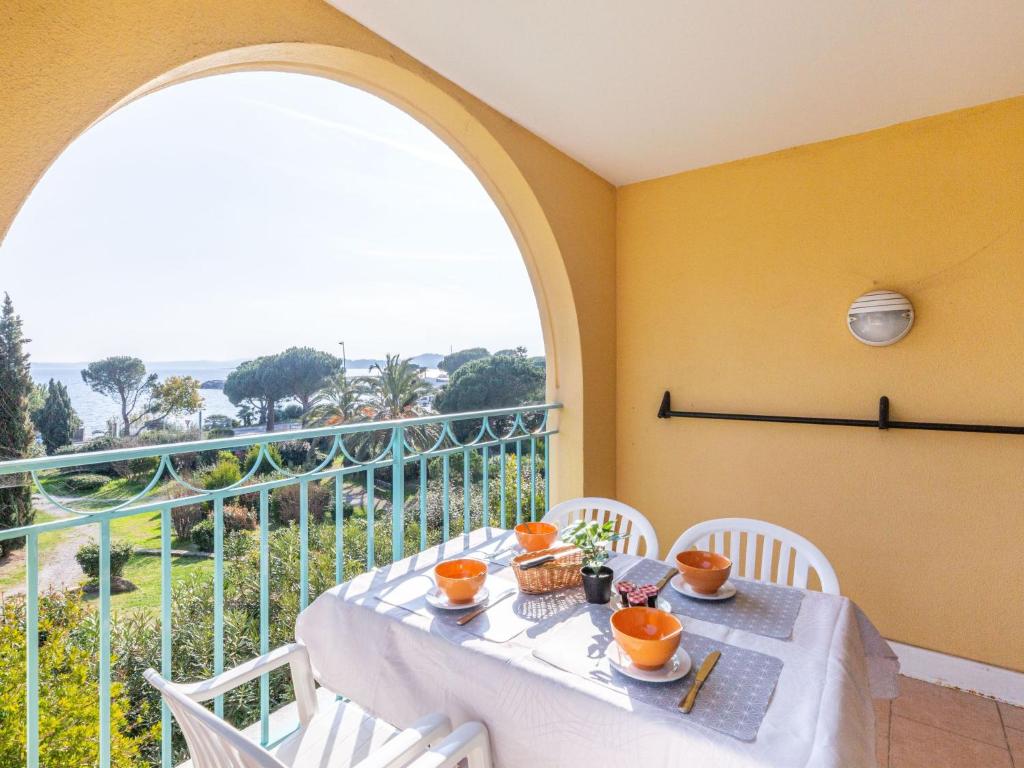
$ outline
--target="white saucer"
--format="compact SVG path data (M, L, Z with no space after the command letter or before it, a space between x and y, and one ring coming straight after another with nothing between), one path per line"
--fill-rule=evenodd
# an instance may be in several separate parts
M719 601L728 599L734 596L737 592L736 586L727 580L714 594L702 594L695 591L689 584L685 582L681 574L677 574L670 582L671 587L681 594L688 597L701 600L712 601Z
M452 603L448 598L438 587L434 586L425 595L426 600L432 607L444 610L461 610L479 606L487 600L489 596L489 592L486 586L481 588L470 602L462 603Z
M680 646L675 653L663 667L655 670L645 670L637 668L632 662L627 654L613 641L605 652L610 664L613 669L628 677L645 682L660 683L673 682L685 676L691 668L692 662L687 652Z

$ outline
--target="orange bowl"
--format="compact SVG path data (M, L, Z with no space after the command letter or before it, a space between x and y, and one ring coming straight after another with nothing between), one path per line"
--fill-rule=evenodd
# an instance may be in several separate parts
M612 616L611 623L613 635L620 647L630 658L636 667L646 670L654 670L663 666L675 653L680 643L682 631L682 623L673 615L657 609L639 606L617 610Z
M439 563L434 570L436 582L439 588L447 597L451 603L469 603L483 586L487 575L487 566L483 561L472 559L455 559Z
M514 530L520 546L528 552L543 550L551 547L558 537L558 528L550 523L538 522L526 522L516 526Z
M676 555L676 564L683 578L691 587L694 591L703 594L715 594L730 576L732 561L725 556L712 552L696 550L682 551Z

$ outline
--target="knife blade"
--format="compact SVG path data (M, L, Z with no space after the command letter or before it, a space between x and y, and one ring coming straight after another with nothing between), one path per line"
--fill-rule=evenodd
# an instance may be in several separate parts
M690 712L695 702L698 693L703 684L717 663L721 655L720 651L715 650L708 655L702 663L689 690L679 704L679 709L684 713Z
M460 626L463 626L485 612L498 603L518 593L513 589L498 597L490 601L483 606L459 618L456 623Z
M662 579L657 582L656 586L659 593L661 592L675 574L678 571L669 571Z

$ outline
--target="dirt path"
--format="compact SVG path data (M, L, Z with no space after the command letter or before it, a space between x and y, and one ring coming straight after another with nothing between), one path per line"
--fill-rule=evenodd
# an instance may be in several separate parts
M38 581L39 592L75 586L83 579L83 573L74 556L84 543L97 540L95 525L85 525L63 530L49 536L59 536L60 540L54 547L41 551ZM23 594L25 590L24 573L25 551L21 549L12 553L0 566L0 583L16 577L19 581L8 588L0 588L7 595ZM72 513L66 512L39 495L34 495L32 500L34 508L56 518L72 517Z

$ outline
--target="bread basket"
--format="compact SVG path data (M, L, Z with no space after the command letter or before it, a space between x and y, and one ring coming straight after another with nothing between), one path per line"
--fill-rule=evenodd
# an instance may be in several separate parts
M521 554L513 558L510 563L522 593L537 594L578 586L583 582L580 570L582 566L582 554L575 546L562 544L543 550ZM536 566L525 568L521 565L550 556L554 559Z

